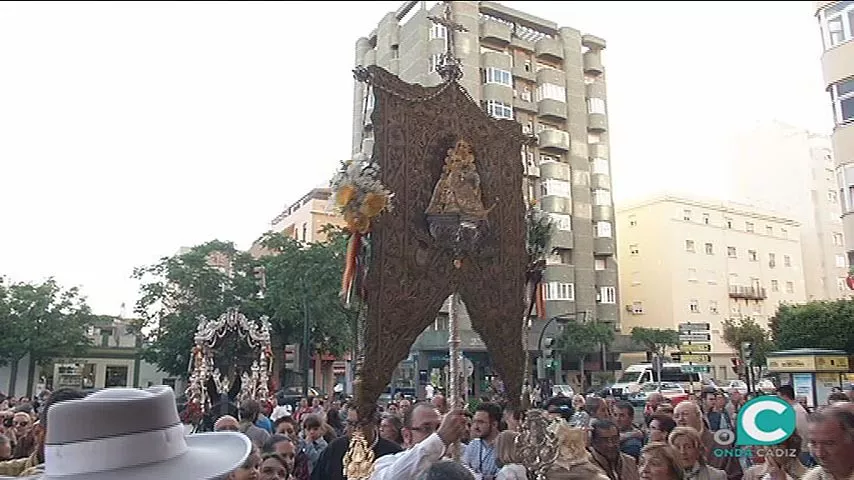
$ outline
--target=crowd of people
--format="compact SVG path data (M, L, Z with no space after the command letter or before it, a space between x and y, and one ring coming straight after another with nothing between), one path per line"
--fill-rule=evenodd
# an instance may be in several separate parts
M178 414L174 394L168 386L145 389L110 388L89 394L65 388L30 399L4 399L0 405L3 420L0 436L0 476L72 480L127 479L344 480L344 457L350 445L352 429L361 423L355 408L343 400L305 399L295 408L265 404L249 398L239 403L237 415L219 415L211 433L191 433ZM851 480L854 476L854 399L839 391L831 395L828 406L810 412L797 402L791 386L783 385L775 394L795 408L797 430L780 444L739 455L722 455L721 430L736 431L736 420L746 400L739 392L708 389L674 406L658 393L651 394L640 413L629 402L597 397L554 397L542 402L542 411L551 418L557 456L544 473L547 480L581 479L602 480ZM530 473L521 434L524 422L520 411L485 400L469 411L449 409L445 397L438 393L428 400L397 399L376 409L376 431L365 433L375 456L371 480L528 480Z

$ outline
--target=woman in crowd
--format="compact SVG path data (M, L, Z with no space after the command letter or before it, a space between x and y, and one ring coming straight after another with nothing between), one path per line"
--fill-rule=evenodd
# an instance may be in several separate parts
M684 471L685 477L691 480L727 480L727 476L726 472L707 465L705 461L704 446L699 433L693 427L675 427L668 437L669 444L677 452L680 465Z
M496 440L496 464L501 468L496 476L496 480L528 480L528 473L526 468L520 464L516 454L516 447L515 443L519 435L516 431L504 431L500 432Z
M661 442L653 442L648 444L642 449L638 465L640 480L682 480L685 478L676 453L667 443Z
M651 416L648 429L650 442L666 442L669 435L676 426L676 424L672 417L659 413Z
M762 448L764 462L752 466L745 471L743 480L798 480L808 471L798 459L801 452L802 439L797 433L793 433L790 437L785 440L781 444ZM793 457L787 454L793 451L796 453Z
M260 467L260 471L259 480L292 480L292 478L289 467L289 462L280 455L275 453L265 453L262 457L262 461Z
M403 440L402 431L403 423L399 417L393 414L386 413L382 417L380 425L380 435L381 437L398 445L403 447Z
M259 476L259 470L261 463L261 457L257 448L253 446L252 451L242 466L230 473L226 480L258 480Z

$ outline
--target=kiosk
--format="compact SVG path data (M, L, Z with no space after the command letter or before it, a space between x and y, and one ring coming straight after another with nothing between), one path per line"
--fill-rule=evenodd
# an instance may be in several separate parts
M809 349L795 349L783 351L772 352L766 355L768 371L778 377L778 385L792 384L796 397L805 397L809 407L823 406L827 404L827 398L834 388L841 388L849 370L849 359L846 352L837 350Z

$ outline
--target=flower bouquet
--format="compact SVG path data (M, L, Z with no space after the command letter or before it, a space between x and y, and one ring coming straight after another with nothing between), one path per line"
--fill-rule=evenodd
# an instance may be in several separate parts
M335 213L342 216L350 235L345 262L345 268L340 296L348 303L356 273L356 260L363 236L369 233L376 218L384 212L391 211L394 194L379 181L379 167L375 164L367 161L366 157L360 154L356 158L343 162L330 183L332 194L329 208Z

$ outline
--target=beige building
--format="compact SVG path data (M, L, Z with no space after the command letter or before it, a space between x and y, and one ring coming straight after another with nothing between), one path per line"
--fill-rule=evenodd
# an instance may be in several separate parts
M824 52L821 58L823 75L828 93L835 126L832 136L833 150L837 168L836 172L841 201L843 229L846 239L846 247L849 265L854 264L854 40L854 1L818 1L815 5L824 47Z
M715 379L733 378L730 359L735 354L722 340L721 322L727 318L749 316L765 327L780 303L800 303L806 300L799 227L795 221L738 205L668 196L661 196L620 208L617 213L617 225L621 235L618 254L621 260L621 289L624 310L623 329L628 334L634 326L678 329L678 324L686 322L709 323L712 337L711 353ZM640 360L624 358L624 363Z
M525 197L536 200L554 218L558 231L553 240L554 253L546 269L547 295L547 316L567 315L619 325L619 300L611 187L607 95L602 53L606 46L605 40L493 2L457 1L451 3L453 21L464 26L467 31L455 33L455 55L461 59L464 75L460 83L490 116L519 121L525 132L539 137L538 147L520 156L526 173ZM356 41L356 66L378 65L406 81L431 86L442 82L436 70L449 38L446 27L432 23L428 15L442 15L442 3L426 8L426 2L409 1L381 19L374 31ZM373 142L370 118L373 97L366 85L356 82L354 100L353 151L371 153ZM421 349L420 370L430 370L444 364L448 338L439 333L426 332L414 349ZM483 354L482 342L468 329L462 334L472 337L472 346L466 350ZM529 348L536 349L536 340L545 322L535 320ZM597 357L587 363L593 371L602 366ZM470 328L464 318L463 329Z
M841 216L841 199L837 184L830 137L779 122L764 122L737 136L731 158L729 199L769 211L779 212L800 223L800 234L807 301L843 298L852 293L845 283L848 269Z

